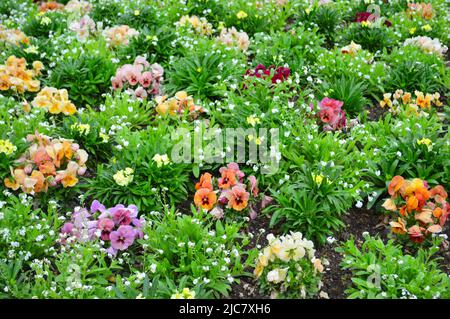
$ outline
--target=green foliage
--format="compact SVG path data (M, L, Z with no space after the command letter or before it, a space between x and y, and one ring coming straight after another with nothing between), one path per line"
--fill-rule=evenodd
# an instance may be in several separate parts
M206 216L192 208L193 216L177 214L174 209L166 210L161 214L157 215L152 225L145 232L148 238L140 241L145 248L142 262L147 270L154 267L153 273L172 282L184 281L188 287L196 287L202 289L202 294L195 297L202 298L207 298L223 296L227 296L231 288L231 278L244 274L244 263L242 247L248 243L248 239L239 233L239 223L224 224L220 221L213 221L211 216Z
M367 236L359 249L352 237L336 250L343 255L342 268L352 270L352 286L346 290L347 298L356 299L414 299L449 298L450 278L438 268L439 257L434 256L438 250L437 246L426 250L419 249L416 256L403 253L401 246L395 244L390 240L386 244L380 239Z
M69 91L70 98L77 107L83 107L87 104L94 107L101 103L102 99L102 94L108 91L111 85L110 78L115 74L115 65L106 57L91 55L82 55L82 56L62 61L55 67L49 79L47 84L60 89L65 88Z
M128 129L124 129L117 134L115 138L118 145L111 155L111 161L107 164L98 164L97 169L97 177L86 180L86 197L101 198L103 203L110 206L121 203L127 205L134 204L142 210L150 211L160 209L167 203L181 203L187 197L187 187L191 168L186 164L180 163L164 165L159 168L153 157L157 154L167 154L170 159L171 149L175 142L170 140L170 135L166 134L164 125L160 126L154 129L150 127L146 130L131 133ZM122 186L116 183L113 176L120 170L126 169L128 166L134 170L133 179L128 185Z
M423 52L418 48L408 46L402 49L394 50L390 55L384 54L384 58L390 66L390 70L387 77L384 86L387 92L394 91L401 88L405 91L412 92L416 90L427 92L439 92L445 90L444 88L448 86L450 79L450 74L443 61L435 55L431 55ZM407 60L403 57L407 55Z
M400 175L406 178L419 178L425 180L431 185L442 184L445 188L449 188L448 178L445 174L446 167L449 165L449 146L444 137L441 137L442 131L440 124L436 122L436 118L432 117L428 119L423 117L419 118L411 117L398 120L394 119L388 115L383 121L371 123L368 127L370 132L376 137L368 142L365 147L378 149L372 158L368 161L368 166L364 171L364 178L373 184L373 196L369 200L369 207L374 204L379 196L386 193L387 185L395 175ZM426 137L432 141L432 145L430 149L425 145L420 145L416 142ZM378 160L382 154L383 160Z
M267 208L267 212L272 214L270 226L283 222L280 226L286 230L291 230L300 231L307 237L322 243L326 242L326 237L332 235L334 231L341 229L344 225L340 218L352 205L352 196L351 192L347 191L340 185L339 180L340 171L338 168L332 169L328 168L326 175L318 174L304 166L295 175L291 175L292 182L288 182L280 187L278 191L273 191L272 194L276 202L276 204ZM317 179L320 175L322 179Z
M327 86L326 87L329 93L328 97L344 102L343 108L350 116L354 116L359 114L363 109L366 104L367 106L368 100L364 96L366 91L366 87L364 83L358 82L353 78L345 77L341 77L341 78Z
M324 40L315 30L309 31L303 27L291 29L287 32L279 32L268 35L264 33L255 34L255 39L251 43L250 51L255 52L255 60L267 66L271 65L275 65L279 66L287 64L293 72L301 72L302 68L306 67L306 63L314 63L317 59L317 55L320 50Z
M168 93L173 95L178 91L184 90L189 94L201 99L208 99L212 100L223 96L228 84L233 81L235 76L239 76L244 73L241 68L233 63L231 59L223 59L221 52L209 52L202 50L195 50L174 61L168 73L169 82L165 85Z
M66 16L62 13L55 11L51 11L53 12L48 12L43 15L38 16L38 15L33 16L29 19L21 29L27 36L42 37L48 37L50 33L58 33L63 32L67 25L67 20Z
M363 27L359 23L353 25L348 28L344 36L345 43L349 43L352 41L361 45L363 49L367 50L371 52L381 51L385 48L390 48L392 45L392 35L390 31L387 27Z

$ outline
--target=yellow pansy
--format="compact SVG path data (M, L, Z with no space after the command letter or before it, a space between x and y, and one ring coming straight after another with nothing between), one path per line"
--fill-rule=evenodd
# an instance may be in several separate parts
M250 116L246 118L247 122L247 123L253 126L257 125L255 124L260 124L261 122L259 118L258 117Z
M12 144L9 140L4 140L0 139L0 153L5 153L3 154L9 155L16 151L17 149L17 147Z
M241 10L242 11L239 11L236 15L238 19L244 19L249 16L248 15L246 12L245 12Z
M432 29L432 27L428 24L427 24L423 26L422 27L421 29L427 32L431 31Z

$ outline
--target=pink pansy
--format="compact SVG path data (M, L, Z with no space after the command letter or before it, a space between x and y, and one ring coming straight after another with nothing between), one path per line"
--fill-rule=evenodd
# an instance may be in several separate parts
M410 239L414 242L419 243L423 241L425 237L422 231L426 230L416 225L413 225L415 226L411 226L408 230L408 232Z
M231 190L229 189L223 189L219 197L218 202L223 205L225 205L229 202L228 201L229 194Z
M109 209L112 219L116 225L128 225L131 223L132 219L137 217L137 208L135 205L131 205L127 207L124 207L124 205L120 204L114 207Z
M249 214L251 219L255 219L257 217L257 213L252 204L250 207L250 214Z
M134 86L135 85L139 82L140 78L140 74L139 70L135 69L134 68L127 78L128 81L130 85Z
M341 101L336 100L326 97L320 102L320 106L323 107L327 107L331 108L335 110L340 110L342 107L344 103Z
M151 84L153 79L152 74L152 73L147 71L142 73L140 81L140 84L145 88L149 87Z
M345 128L347 123L346 122L346 117L345 112L346 111L342 110L343 102L325 97L319 104L319 111L317 115L324 124L323 129L325 131L330 131Z
M221 167L218 171L222 174L224 171L229 170L234 172L236 176L239 181L242 181L243 177L245 177L245 173L244 173L241 171L240 171L238 163L232 162L228 164L227 167Z
M112 78L114 78L119 82L123 84L123 83L126 79L125 73L122 68L121 68L117 70L115 77Z
M134 94L136 98L140 98L143 99L147 98L148 95L146 90L142 87L138 87L135 91Z
M117 90L123 87L123 83L122 80L117 77L113 77L111 80L112 85L114 90Z
M101 230L101 239L106 241L110 239L110 234L114 227L114 223L111 219L105 218L101 218L103 219L99 219L97 223L97 228Z
M319 116L322 122L327 123L336 123L338 119L339 114L338 111L334 110L330 108L324 108L319 111Z
M253 175L252 175L248 177L248 179L250 183L250 190L255 197L257 196L259 191L257 185L257 180L255 176Z
M210 214L216 218L216 219L220 219L223 218L224 214L224 212L222 208L217 206L211 210Z
M111 84L114 90L122 89L125 85L125 92L137 98L144 99L148 97L148 94L156 95L160 93L160 86L163 80L164 69L158 64L150 64L143 56L137 56L133 64L125 64L118 68L114 77L111 78ZM139 85L142 87L135 89L134 86Z
M128 248L129 246L133 244L136 235L135 232L134 228L128 225L121 225L117 230L110 233L111 247L114 249L120 250L124 250Z
M60 231L63 234L73 235L72 234L74 226L73 223L69 222L64 224Z
M67 223L61 228L60 243L67 244L67 237L74 237L80 242L102 239L102 245L109 241L112 242L108 245L107 252L113 256L117 255L118 250L124 250L133 243L136 238L143 238L144 235L142 229L145 222L144 217L138 218L138 208L134 205L125 206L120 204L108 209L98 201L94 200L91 205L90 211L84 208L77 208L72 214L71 222Z
M90 209L91 213L96 213L98 211L103 212L107 211L106 210L105 206L98 201L99 200L94 200L91 205Z
M269 196L265 195L262 200L261 203L261 209L265 208L268 205L273 201L273 198Z
M150 66L149 62L145 58L141 56L137 56L135 59L134 63L135 65L138 64L142 65L143 67L148 68Z
M158 81L163 75L164 73L164 69L158 64L156 63L151 65L152 70L152 74L154 78L154 79Z

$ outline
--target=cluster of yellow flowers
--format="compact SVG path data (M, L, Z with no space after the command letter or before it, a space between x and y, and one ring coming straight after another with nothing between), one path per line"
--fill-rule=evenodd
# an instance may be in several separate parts
M134 171L132 168L128 167L126 169L122 170L120 170L113 175L113 178L118 185L122 186L126 186L133 181L134 175L133 176Z
M166 95L162 96L158 96L154 99L157 103L156 110L160 115L164 115L168 114L173 115L180 114L187 110L191 113L198 111L202 111L201 107L195 105L193 97L186 94L188 93L184 91L180 91L175 94L175 97L168 99Z
M33 69L26 69L27 61L23 58L16 58L15 56L11 56L6 60L6 64L0 65L0 91L6 91L11 89L19 93L23 93L27 91L32 92L37 92L40 87L40 81L33 78L40 75L43 68L42 62L38 61L34 61L32 65Z
M100 131L99 136L102 140L103 143L107 143L108 142L110 138L106 133L101 132Z
M196 295L195 291L192 291L188 288L183 288L183 289L181 293L177 290L173 295L172 293L171 299L195 299L195 295Z
M319 186L323 183L324 179L328 184L330 184L333 182L330 180L322 174L317 175L313 174L312 173L312 177L315 183Z
M158 168L166 165L170 164L170 160L167 154L159 155L161 154L155 154L152 159L152 160L156 162Z
M314 266L315 271L323 272L324 268L320 259L315 258L315 251L313 242L304 238L300 232L292 232L284 236L276 237L272 234L267 235L268 244L259 255L254 273L257 278L261 276L264 270L269 264L271 262L275 262L277 259L286 263L292 260L294 261L298 261L303 258L308 258ZM276 268L267 273L267 280L270 282L279 283L285 280L288 268Z
M440 101L440 94L437 92L433 94L425 93L418 91L414 91L415 99L411 93L400 90L396 90L394 94L390 93L384 93L383 98L379 103L382 108L388 107L390 112L394 114L398 114L404 109L407 115L413 114L416 115L424 115L424 110L430 110L432 105L439 107L444 104Z
M3 154L9 155L16 151L17 149L17 147L12 144L9 140L6 140L0 139L0 153L5 153Z
M84 135L88 135L90 132L90 126L89 124L75 123L71 125L71 129L79 132L79 134Z
M432 150L433 146L432 140L427 138L423 138L419 140L418 138L417 143L419 145L425 145L428 149L430 151Z
M68 93L66 89L58 89L51 87L44 87L38 94L31 103L34 107L38 107L43 108L52 114L57 114L62 113L66 115L73 115L77 110L74 104L70 101L68 97Z
M245 12L241 10L242 11L239 11L236 15L238 19L244 19L248 17L248 14Z
M179 21L179 25L182 26L189 26L193 28L198 34L205 35L211 35L213 31L213 29L212 24L207 21L204 17L200 18L196 16L192 16L190 17L186 15L187 16L182 16Z
M260 124L261 122L260 118L253 116L248 116L246 119L247 123L254 127L256 124Z
M0 42L5 42L13 45L17 45L24 44L29 45L30 42L28 37L21 31L17 29L8 29L4 26L0 24Z

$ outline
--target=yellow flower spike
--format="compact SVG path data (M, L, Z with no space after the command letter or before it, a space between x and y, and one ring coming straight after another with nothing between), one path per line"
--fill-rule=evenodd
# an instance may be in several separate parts
M431 31L432 29L432 27L428 24L423 26L422 27L421 29L427 32Z
M134 14L135 16L139 16L140 15L140 11L138 10L134 10Z
M409 29L409 33L412 34L414 34L416 32L417 28L416 27L412 27L414 28Z

